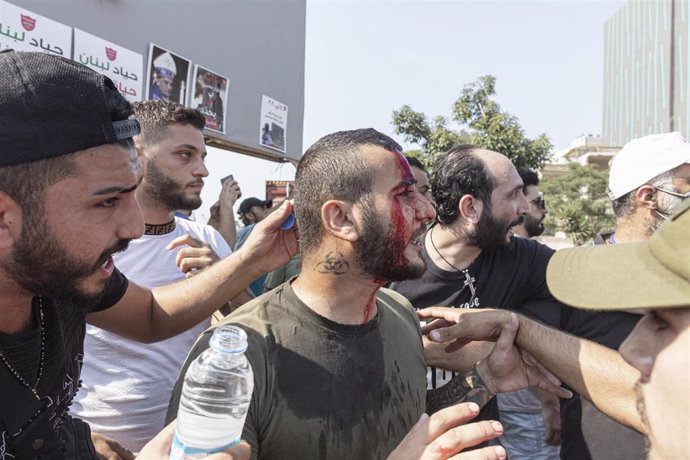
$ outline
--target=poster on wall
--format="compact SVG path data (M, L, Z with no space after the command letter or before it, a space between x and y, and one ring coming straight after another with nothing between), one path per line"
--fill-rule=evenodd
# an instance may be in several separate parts
M262 95L261 116L259 135L259 144L286 153L286 136L287 124L288 106L265 95Z
M16 6L10 3L0 0L0 51L7 49L13 49L19 51L25 51L44 52L72 59L72 28L53 20Z
M294 180L265 180L266 195L266 199L271 200L274 207L278 206L286 199L294 199L295 184Z
M121 93L131 102L140 101L143 97L143 55L107 41L101 38L75 28L74 33L74 60L81 63L110 78Z
M170 100L186 106L191 66L191 62L187 59L177 54L151 43L149 48L148 63L147 69L148 73L147 83L147 100Z
M228 78L222 76L199 65L195 65L194 70L194 90L191 101L190 107L198 110L206 117L206 128L221 133L225 134L225 110L227 102L228 84Z

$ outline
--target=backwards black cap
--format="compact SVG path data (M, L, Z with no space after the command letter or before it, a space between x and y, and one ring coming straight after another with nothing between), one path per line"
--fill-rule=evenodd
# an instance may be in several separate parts
M129 103L118 93L110 79L82 65L67 59L42 53L7 51L0 52L0 166L18 164L57 156L115 142L135 136L141 131L137 120L128 119L112 122L106 103L106 88L112 89L117 97L122 97L127 107Z

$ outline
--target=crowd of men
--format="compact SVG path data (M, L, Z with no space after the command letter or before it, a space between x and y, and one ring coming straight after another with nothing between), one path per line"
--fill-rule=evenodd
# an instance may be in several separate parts
M555 251L535 240L543 231L547 208L536 173L517 170L505 153L459 144L437 158L429 177L423 164L405 157L395 140L370 128L325 135L305 152L297 168L295 196L276 209L263 200L247 199L239 207L248 229L236 233L231 207L241 194L236 180L226 180L208 226L177 215L198 208L206 170L203 115L169 101L146 101L130 106L109 79L73 62L43 53L0 52L0 286L0 458L168 458L185 369L209 344L212 314L222 311L221 324L237 324L247 332L255 385L241 443L208 458L454 458L463 451L478 458L590 459L687 458L690 433L690 221L690 145L676 132L631 140L612 161L609 186L617 227L585 247ZM286 230L279 227L293 211L298 225ZM267 273L282 273L280 283L263 282ZM261 279L261 289L249 287Z

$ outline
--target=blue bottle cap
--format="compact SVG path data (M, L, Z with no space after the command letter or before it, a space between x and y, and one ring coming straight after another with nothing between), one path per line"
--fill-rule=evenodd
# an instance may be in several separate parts
M293 212L291 212L288 216L279 227L279 228L283 230L287 230L291 229L294 225L295 221L295 217Z

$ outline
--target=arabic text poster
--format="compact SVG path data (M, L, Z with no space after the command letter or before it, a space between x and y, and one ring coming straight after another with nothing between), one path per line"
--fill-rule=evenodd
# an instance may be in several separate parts
M259 134L259 141L261 145L275 149L285 153L286 151L286 136L287 126L288 106L263 94L261 108L261 118Z
M143 55L109 42L101 38L75 28L74 33L74 61L79 62L110 78L121 93L131 102L140 101L143 97Z
M225 132L225 109L227 104L228 82L228 78L224 77L201 66L195 64L194 71L194 77L195 87L191 102L191 107L200 111L206 117L206 128L224 134Z
M18 51L29 51L50 53L72 59L72 28L68 26L16 6L10 3L0 0L0 50L11 49Z
M148 74L147 83L147 100L170 100L186 106L189 89L189 83L191 68L191 62L177 54L151 43L149 50L148 63L147 70Z

